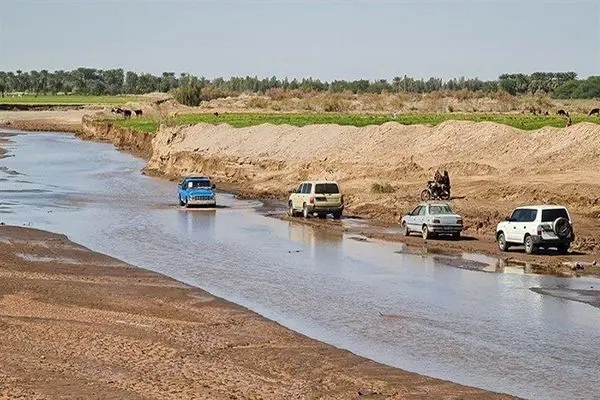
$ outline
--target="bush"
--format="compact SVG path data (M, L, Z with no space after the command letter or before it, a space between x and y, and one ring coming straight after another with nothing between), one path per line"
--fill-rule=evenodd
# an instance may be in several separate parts
M181 87L177 89L173 92L173 97L180 103L189 106L197 106L201 103L202 99L202 88L198 86L192 85L191 86Z
M211 87L205 87L203 88L195 84L191 84L191 85L178 88L173 93L173 97L180 103L185 105L194 107L199 106L202 101L209 101L215 99L228 97L229 94L217 88Z
M391 184L387 183L382 184L378 183L373 183L371 187L371 192L380 194L383 193L394 193L395 191L394 187Z
M256 109L264 109L268 107L270 102L269 101L269 100L263 97L259 96L254 96L249 100L247 104L249 108Z
M326 97L323 102L323 110L326 112L343 112L349 110L349 106L345 100L338 94L334 94Z

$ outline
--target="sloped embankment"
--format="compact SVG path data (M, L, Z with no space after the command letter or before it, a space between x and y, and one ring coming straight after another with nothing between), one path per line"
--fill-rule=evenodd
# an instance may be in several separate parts
M81 131L77 133L77 136L84 139L109 142L119 149L128 151L135 155L148 159L152 156L152 135L132 129L121 127L115 124L108 122L100 122L85 115L82 119L82 127Z
M452 181L454 207L466 216L467 232L476 235L491 235L496 223L514 207L522 204L547 202L566 204L576 214L580 248L590 250L596 247L595 237L600 231L598 220L600 213L600 125L581 123L566 129L546 128L535 131L523 131L499 124L450 121L434 127L416 125L408 126L392 123L361 128L335 125L315 125L300 127L267 124L244 128L234 128L226 124L216 125L202 124L191 126L163 128L153 137L111 125L93 128L93 138L109 140L121 148L131 148L150 159L145 170L149 173L176 177L191 173L208 174L221 183L233 184L249 195L283 199L303 179L334 179L340 182L347 196L348 212L387 222L394 222L419 201L419 194L436 168L449 170ZM371 192L374 183L393 185L395 192L382 194Z

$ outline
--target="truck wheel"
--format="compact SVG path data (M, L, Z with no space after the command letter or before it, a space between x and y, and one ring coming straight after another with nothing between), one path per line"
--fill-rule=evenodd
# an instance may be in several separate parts
M461 233L459 232L453 232L452 235L453 239L458 240L460 239L461 235Z
M533 245L533 240L531 236L527 235L529 236L526 236L524 242L526 254L534 254L536 250L536 248L534 244Z
M308 208L306 204L303 204L303 217L305 218L309 218L310 215L309 214Z
M180 206L184 206L185 204L182 200L180 196L179 199L179 204Z
M337 220L341 219L342 215L342 212L336 212L333 214L333 218Z
M427 225L423 225L422 230L422 236L424 240L431 238L431 234L428 229Z
M561 246L557 246L557 250L559 254L564 255L568 254L569 245L559 245Z
M294 217L296 216L296 212L294 211L292 202L289 202L288 211L288 213L290 217Z
M506 240L505 236L503 232L501 232L498 236L497 240L498 242L498 246L500 250L500 251L504 252L508 250L509 248L509 246Z
M318 216L319 219L325 219L327 215L323 213L319 213Z

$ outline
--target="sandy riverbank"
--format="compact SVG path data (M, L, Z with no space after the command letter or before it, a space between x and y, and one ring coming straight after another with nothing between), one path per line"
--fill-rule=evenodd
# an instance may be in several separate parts
M27 110L6 111L0 110L0 127L30 131L79 132L81 129L81 120L84 115L90 114L102 109L101 107L86 107L70 108L66 107L62 109L36 110L35 111Z
M0 226L0 351L4 358L0 366L0 398L130 398L283 399L323 398L336 399L369 398L459 398L463 399L510 398L381 365L295 333L250 311L158 274L134 267L71 243L66 237L30 229ZM373 395L359 397L359 391Z
M264 125L240 129L224 125L199 125L188 127L163 128L155 137L108 123L99 123L87 117L73 129L84 139L108 141L149 161L145 173L175 179L186 173L205 173L215 178L221 188L227 188L244 197L283 200L299 180L317 178L336 179L341 183L346 196L347 213L376 221L375 228L362 233L370 237L403 242L423 248L424 242L418 238L405 238L398 233L384 232L397 225L398 218L417 204L420 190L435 168L446 168L451 172L454 196L451 202L454 208L465 217L465 239L460 241L429 240L424 246L431 251L478 252L520 263L534 263L536 272L563 275L600 275L600 265L591 265L600 255L597 239L600 235L599 161L600 126L593 124L578 124L567 129L548 128L527 132L492 123L448 122L436 127L405 126L394 123L363 128L317 125L300 128L288 126ZM566 257L550 253L530 257L519 250L500 254L493 236L495 224L517 205L548 202L567 205L573 214L577 239L573 246L574 252ZM42 126L29 122L45 111L14 112L11 126L24 125L21 129L34 130ZM50 111L54 120L72 123L82 111ZM371 193L372 183L391 184L394 193ZM50 125L46 130L59 130L61 124L46 120ZM323 221L307 221L312 225L320 225ZM328 220L324 228L333 229Z

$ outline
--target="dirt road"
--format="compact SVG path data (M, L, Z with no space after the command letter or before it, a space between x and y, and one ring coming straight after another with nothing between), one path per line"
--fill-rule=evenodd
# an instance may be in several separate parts
M22 228L0 226L0 351L4 358L0 366L0 398L117 398L122 399L155 398L257 399L306 398L350 399L355 398L510 398L384 366L297 334L242 308L163 276L127 265L117 260L90 251L70 242L63 236Z

